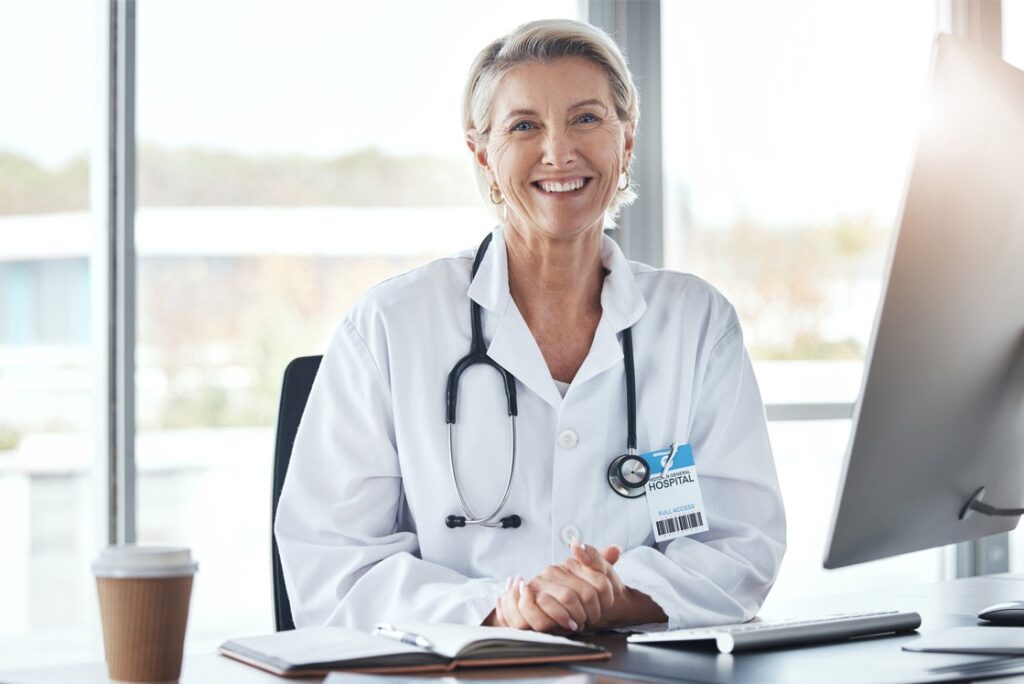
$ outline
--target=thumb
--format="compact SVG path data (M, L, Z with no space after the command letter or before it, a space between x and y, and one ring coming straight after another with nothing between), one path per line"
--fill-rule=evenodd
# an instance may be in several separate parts
M617 562L621 555L621 548L616 545L610 545L602 550L601 554L608 564L613 565Z

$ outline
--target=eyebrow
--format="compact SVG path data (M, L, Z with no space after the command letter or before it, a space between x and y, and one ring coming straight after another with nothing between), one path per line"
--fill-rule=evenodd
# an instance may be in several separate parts
M586 100L580 101L569 106L567 111L571 111L577 109L588 106L599 106L607 110L605 103L598 99L593 98ZM520 108L510 111L505 118L505 120L518 116L538 116L538 113L534 110Z

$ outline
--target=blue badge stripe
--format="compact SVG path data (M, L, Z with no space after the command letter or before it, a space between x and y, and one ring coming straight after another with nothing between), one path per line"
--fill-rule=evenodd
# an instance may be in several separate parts
M644 459L650 469L652 475L660 474L662 472L664 459L672 452L673 447L669 447L640 454L640 457ZM675 451L671 467L671 471L694 466L694 460L691 446L688 443L683 445L674 445Z

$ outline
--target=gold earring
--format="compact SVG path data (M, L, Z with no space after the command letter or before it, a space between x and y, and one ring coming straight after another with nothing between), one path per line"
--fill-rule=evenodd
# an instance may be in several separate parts
M631 181L630 176L628 169L624 172L625 178L625 183L623 186L619 186L617 189L621 191L627 190L630 186Z
M491 184L489 192L489 198L492 203L496 205L500 205L504 202L504 198L500 190L496 184Z

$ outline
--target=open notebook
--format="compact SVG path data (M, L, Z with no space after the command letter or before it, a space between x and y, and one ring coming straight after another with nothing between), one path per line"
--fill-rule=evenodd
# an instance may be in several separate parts
M266 635L229 640L219 647L219 653L281 676L294 677L321 675L333 670L384 673L446 671L461 667L532 664L606 659L611 655L599 646L552 635L506 628L444 624L399 624L385 632L370 634L348 628L334 627L305 628Z

